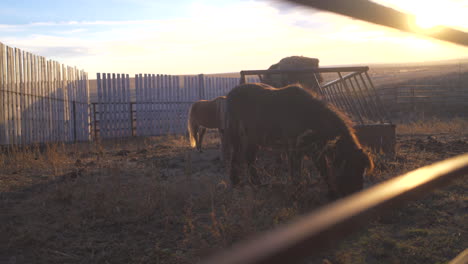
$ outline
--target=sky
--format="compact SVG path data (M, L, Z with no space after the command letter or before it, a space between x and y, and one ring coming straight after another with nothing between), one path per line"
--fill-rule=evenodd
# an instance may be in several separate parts
M295 55L320 58L320 66L343 65L363 65L379 63L395 63L418 62L468 58L468 48L383 27L329 13L296 6L275 0L159 0L155 1L139 0L92 0L70 1L2 0L0 12L0 42L87 71L91 80L99 72L136 74L141 73L168 74L186 74L238 72L242 70L265 69L285 57ZM468 32L468 20L463 17L468 11L468 0L374 0L380 3L415 15L421 27L429 27L435 24L448 25Z

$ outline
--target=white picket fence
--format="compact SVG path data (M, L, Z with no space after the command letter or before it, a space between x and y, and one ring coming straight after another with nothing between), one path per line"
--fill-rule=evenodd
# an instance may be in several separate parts
M204 99L209 100L226 94L240 82L239 78L221 77L212 77L203 75L189 76L182 76L155 74L135 74L134 92L126 75L124 82L120 74L98 73L97 78L98 102L94 104L95 114L94 131L97 138L115 138L131 136L146 136L172 134L184 134L187 130L186 126L189 108L193 102ZM247 82L258 82L259 78L249 78Z
M110 138L127 137L132 136L132 116L130 100L130 80L128 74L103 74L97 73L97 80L98 104L93 104L93 108L94 132L96 134L98 130L100 138Z
M0 146L11 145L22 145L38 143L89 141L92 137L107 138L121 138L133 136L144 136L186 133L187 115L192 102L204 99L212 99L226 94L240 82L239 78L217 77L203 75L187 76L144 74L137 74L134 79L130 79L128 74L102 73L97 75L97 85L98 101L90 104L89 86L87 73L45 58L0 43ZM250 78L247 82L259 82L258 78Z
M89 108L89 94L87 73L76 69L21 50L17 48L12 48L0 43L0 145L20 145L37 143L58 142L87 141L90 137Z

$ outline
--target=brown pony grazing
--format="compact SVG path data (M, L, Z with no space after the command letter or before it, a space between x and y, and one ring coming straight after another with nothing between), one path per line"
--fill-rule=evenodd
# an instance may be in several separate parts
M189 111L188 124L188 129L191 147L196 147L197 150L201 152L202 146L203 137L206 131L206 128L218 129L221 135L221 141L224 128L224 116L225 110L226 96L221 96L211 100L201 100L196 102L192 104ZM221 148L223 145L221 143Z
M260 183L254 167L257 152L260 147L279 149L287 153L290 177L297 182L299 178L303 159L305 155L313 160L317 168L328 184L330 196L334 198L352 193L363 188L363 177L367 170L372 172L373 166L372 159L362 148L354 133L348 118L336 109L322 101L299 85L292 85L277 89L265 84L255 84L251 83L237 86L227 95L225 137L232 152L231 161L230 178L233 185L240 184L239 176L242 163L247 163L251 183L256 184Z

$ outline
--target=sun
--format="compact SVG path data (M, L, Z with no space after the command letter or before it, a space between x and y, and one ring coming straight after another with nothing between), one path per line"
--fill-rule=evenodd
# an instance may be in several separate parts
M424 30L428 30L437 27L435 26L440 26L444 23L442 21L438 21L433 14L427 13L423 14L420 14L415 16L415 21L414 21L416 26Z
M468 12L468 0L374 0L374 1L390 7L413 15L413 19L407 22L416 30L430 31L440 27L441 26L447 26L460 28L466 30L468 27L468 19L465 19L466 15Z

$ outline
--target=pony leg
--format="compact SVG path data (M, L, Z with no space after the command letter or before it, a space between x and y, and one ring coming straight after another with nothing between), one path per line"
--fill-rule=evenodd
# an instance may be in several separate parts
M302 153L301 153L297 151L289 151L288 156L289 178L293 181L297 183L300 182L302 173L302 165L303 157Z
M233 151L231 159L230 174L229 172L230 176L231 184L234 186L239 185L240 181L239 175L241 172L242 167L242 163L241 152L239 146L236 146Z
M325 181L327 185L328 189L328 195L329 199L334 200L339 196L338 188L337 187L336 182L332 179L334 175L332 175L333 173L332 166L328 161L326 156L322 155L315 163L318 170L321 176Z
M256 169L254 165L255 165L256 157L258 151L258 147L254 145L249 145L247 148L245 155L249 173L251 183L255 185L260 185L261 183Z
M198 135L197 150L200 152L202 152L202 143L204 135L206 131L206 128L202 127L201 128L200 126Z
M219 133L220 141L220 158L221 162L224 162L226 159L227 154L226 151L226 141L223 129L218 129Z

